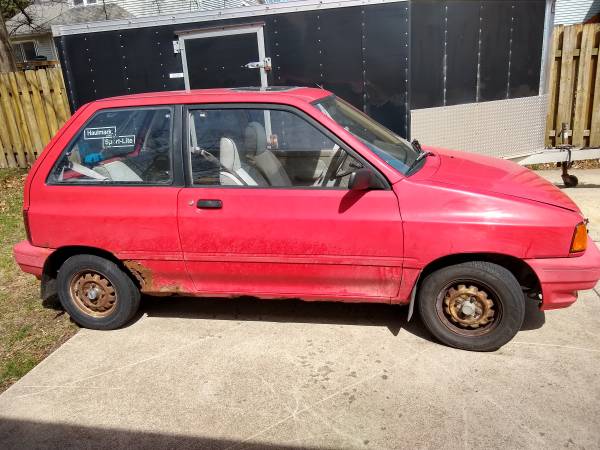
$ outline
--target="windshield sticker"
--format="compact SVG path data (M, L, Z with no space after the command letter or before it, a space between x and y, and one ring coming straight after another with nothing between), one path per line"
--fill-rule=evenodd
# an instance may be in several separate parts
M103 148L127 147L131 147L135 145L135 135L128 135L124 136L109 137L103 139Z
M85 128L84 131L84 140L95 139L100 139L112 137L116 136L116 125L111 127L107 127Z

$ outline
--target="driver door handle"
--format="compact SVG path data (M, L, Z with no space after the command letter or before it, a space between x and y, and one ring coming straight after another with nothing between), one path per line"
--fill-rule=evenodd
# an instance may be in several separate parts
M197 208L200 209L221 209L222 207L222 201L218 199L199 199L197 202Z

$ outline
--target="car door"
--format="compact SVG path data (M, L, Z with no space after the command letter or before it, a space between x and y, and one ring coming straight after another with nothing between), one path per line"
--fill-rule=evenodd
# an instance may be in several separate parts
M187 154L189 185L180 192L178 200L179 228L185 262L197 291L205 294L252 295L268 297L330 298L385 301L396 295L401 278L403 243L402 227L397 198L384 179L379 180L381 188L367 191L352 191L347 188L350 173L360 167L367 167L375 172L361 157L345 147L329 132L312 119L295 109L275 106L210 105L187 110L188 130ZM292 160L296 168L291 175L285 169ZM282 158L287 153L294 158Z

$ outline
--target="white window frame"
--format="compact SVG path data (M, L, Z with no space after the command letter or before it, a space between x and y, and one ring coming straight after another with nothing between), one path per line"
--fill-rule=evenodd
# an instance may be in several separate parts
M32 60L26 59L26 57L25 52L22 46L22 44L29 43L33 43L34 45L34 50L36 54L36 56L39 56L39 47L37 41L32 39L28 39L30 40L22 40L14 42L13 41L13 46L17 48L20 54L22 63L23 62L27 62Z

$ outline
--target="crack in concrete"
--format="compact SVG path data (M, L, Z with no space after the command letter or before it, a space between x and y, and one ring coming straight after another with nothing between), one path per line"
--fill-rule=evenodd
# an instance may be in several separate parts
M364 438L357 437L345 431L339 427L339 423L335 422L330 418L327 417L320 414L315 410L311 408L308 412L314 418L320 421L324 425L331 430L337 435L343 438L349 439L349 440L354 442L360 446L364 446ZM375 445L375 446L369 448L381 448Z
M536 433L523 423L520 423L511 417L511 414L503 407L496 402L494 398L484 392L481 391L477 393L484 398L498 409L504 413L504 416L518 428L525 430L527 432L537 440L544 445L544 449L547 443L544 439L543 439ZM435 360L426 356L424 357L440 368L445 371L446 370L444 366L440 364ZM468 367L467 368L467 372L471 375L473 375ZM456 376L453 376L454 379L460 378ZM471 378L475 379L476 375Z
M468 444L469 440L468 423L468 415L467 417L468 408L467 404L466 399L463 398L462 407L463 430L463 449L467 450L470 448Z
M354 387L380 376L380 370L377 370L375 373L349 384L314 403L303 408L297 413L293 415L291 414L255 433L232 446L226 448L226 450L234 449L244 445L248 442L262 435L280 425L289 421L289 420L294 419L297 415L311 410L321 404L341 394ZM429 345L427 348L415 354L409 359L402 361L404 367L406 367L406 363L417 358L427 351L434 347ZM395 363L392 367L397 365Z
M538 346L542 346L573 350L583 351L587 352L600 353L599 349L584 348L580 347L571 346L556 344L537 343L531 342L516 341L512 341L505 345L509 345L518 344L525 345Z
M260 380L263 385L267 387L267 388L271 393L271 397L278 403L283 406L286 411L291 415L295 415L295 412L279 394L274 387L272 383L267 380L260 374L251 370L250 371L253 375Z
M57 387L52 387L31 393L14 396L17 398L24 398L37 395L56 389L66 387L77 387L77 383L83 382L125 369L131 368L149 361L156 360L171 354L198 344L212 338L216 338L216 336L209 334L191 342L164 352L159 354L155 355L117 367L100 373L77 379ZM240 325L236 325L219 333L220 334L227 333L235 329L240 327ZM20 387L25 388L31 387L26 385ZM85 389L89 389L89 386L85 385Z

